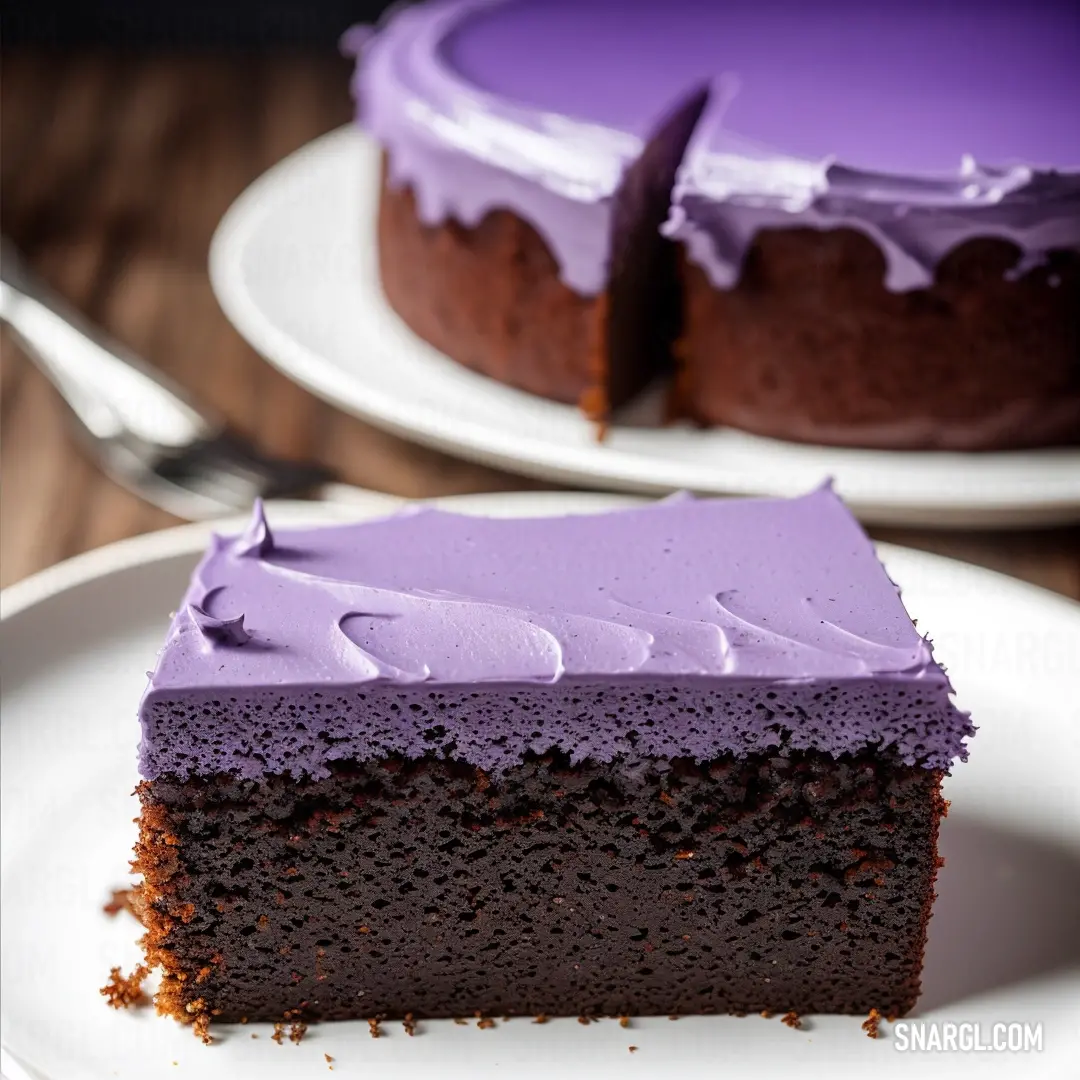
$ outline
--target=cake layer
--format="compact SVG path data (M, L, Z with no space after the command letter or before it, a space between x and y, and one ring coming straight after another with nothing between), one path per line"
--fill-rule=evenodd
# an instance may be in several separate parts
M1018 249L1001 239L970 240L948 254L937 267L931 288L891 293L881 282L881 254L862 232L846 229L766 231L756 237L733 288L716 288L701 267L684 258L685 314L678 350L680 365L671 412L704 425L727 425L762 435L822 444L901 449L983 450L1080 444L1080 253L1059 251L1018 278L1010 274Z
M214 540L177 612L141 706L143 775L229 772L255 777L266 767L319 777L334 759L443 751L485 768L504 768L550 747L603 761L628 752L686 755L701 760L783 744L841 754L879 743L909 762L946 769L973 728L951 703L949 682L914 626L865 535L835 494L828 488L794 500L675 500L608 514L532 519L488 519L420 509L365 524L271 534L259 510L243 537Z
M916 1000L935 873L940 773L890 762L871 752L841 761L813 752L694 762L679 760L571 764L566 755L533 756L496 779L459 760L405 759L341 763L324 780L299 783L282 776L246 783L224 775L186 781L168 777L141 784L141 832L135 867L146 877L140 895L149 961L164 968L158 1006L185 1021L203 1013L222 1021L423 1016L681 1014L772 1011L903 1014Z
M662 755L708 760L724 752L742 756L780 748L813 749L832 754L856 753L875 745L904 762L942 770L966 754L964 739L975 730L952 705L944 679L873 678L782 680L765 683L752 679L663 681L614 677L606 682L566 678L550 688L515 682L439 689L394 687L375 683L332 690L311 685L246 691L201 690L175 694L158 692L143 706L140 770L145 777L231 773L250 780L276 772L319 778L329 775L336 760L372 760L387 754L453 756L495 774L513 767L528 755L556 748L576 761Z

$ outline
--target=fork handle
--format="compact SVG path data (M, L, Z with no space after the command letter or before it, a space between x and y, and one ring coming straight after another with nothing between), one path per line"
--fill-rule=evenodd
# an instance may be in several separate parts
M219 432L223 426L216 416L194 406L173 384L62 301L27 268L15 248L5 238L0 255L0 319L7 323L37 366L48 377L92 438L103 443L137 441L164 449L181 448Z

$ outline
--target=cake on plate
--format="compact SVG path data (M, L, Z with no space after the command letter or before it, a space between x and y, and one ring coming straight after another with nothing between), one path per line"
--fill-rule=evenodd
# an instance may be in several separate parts
M185 1022L343 1018L816 1012L901 1014L915 1004L933 895L942 778L974 730L860 527L829 488L795 500L671 501L596 515L492 520L421 508L362 524L271 532L259 509L243 535L214 538L169 629L141 705L139 897L147 961L162 971L157 1007Z
M642 3L607 0L438 0L397 9L375 32L359 27L344 42L358 60L354 84L358 120L386 151L378 227L381 279L388 302L415 332L458 362L523 390L580 406L601 421L658 376L671 373L670 415L786 439L868 447L982 450L1080 443L1080 142L1072 103L1080 99L1080 8L1063 0L1013 2L790 4L782 0Z

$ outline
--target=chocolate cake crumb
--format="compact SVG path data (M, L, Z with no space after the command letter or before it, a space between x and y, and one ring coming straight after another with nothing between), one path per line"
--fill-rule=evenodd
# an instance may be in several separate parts
M382 1033L380 1027L380 1022L378 1017L368 1018L369 1033L371 1037L376 1039L380 1037Z
M99 989L100 994L106 998L109 1006L115 1009L128 1008L142 1004L146 1000L141 986L149 974L149 968L141 964L136 966L129 976L124 976L118 966L110 969L109 983Z
M193 1034L198 1038L206 1045L210 1045L213 1041L212 1037L209 1032L209 1027L211 1020L210 1014L203 1012L196 1016L193 1022Z
M283 1042L285 1031L285 1025L281 1022L275 1022L273 1026L274 1030L271 1039L280 1046Z
M630 1027L630 1017L625 1015L619 1016L618 1020L621 1027L626 1028Z
M223 1009L222 1022L276 1020L301 997L310 997L305 1021L389 1015L470 1017L477 1007L488 1017L516 1011L541 1024L550 1016L689 1015L698 1012L849 1012L863 1020L871 1006L902 1014L914 1000L917 951L928 908L903 906L907 896L926 897L937 819L938 774L861 755L840 763L815 753L796 752L768 763L720 760L707 766L676 759L671 769L709 805L680 825L679 841L670 827L656 827L643 839L620 823L627 812L668 813L656 798L660 776L629 774L620 765L579 764L553 752L497 778L481 796L474 791L475 770L450 761L359 763L341 766L332 778L297 785L270 777L247 817L234 816L244 791L234 779L160 779L139 789L144 804L138 860L143 886L148 965L164 969L157 1001L166 1013L191 1023L184 1004L197 996ZM541 918L557 928L582 897L616 904L652 974L647 982L609 989L597 974L543 968L521 986L518 973L530 953L511 938L503 939L483 994L463 994L430 949L426 981L414 985L404 964L427 906L449 911L450 889L434 881L443 864L479 885L494 882L477 854L497 842L523 874L517 892L494 886L480 916L470 899L461 907L463 929L445 939L451 959L465 957L474 930L486 944L495 913L505 920L528 908L522 888L542 889ZM460 844L450 853L416 852L408 889L379 893L377 909L339 885L339 844L358 845L366 834L357 806L422 833L439 824ZM797 881L811 882L807 903L833 912L849 928L830 943L795 932L773 943L765 912ZM304 835L303 889L325 888L333 900L313 907L302 895L286 897L257 938L257 919L272 904L280 881L268 881L260 896L260 868L234 856L250 833L258 856L283 872L301 859L289 837ZM236 900L216 893L213 875L193 873L192 853L210 822L219 830L212 846L225 869L236 867ZM680 921L650 923L655 899L634 869L642 865L672 876L669 896ZM356 958L377 942L377 952L394 956L394 979L370 982L376 963ZM573 857L546 870L533 839L557 839ZM724 933L740 943L718 958L683 940L689 930L693 943ZM871 906L864 895L879 867L862 864L887 857L894 864ZM792 970L772 968L750 949L763 943L792 961ZM614 965L622 947L596 940L596 957ZM587 863L603 867L603 879L583 881L574 870ZM675 851L694 851L693 870L672 867ZM760 849L772 855L774 873L761 873L753 857ZM724 905L700 903L704 892L728 889ZM736 990L719 990L712 976L729 970ZM247 962L248 931L258 943L259 968ZM589 833L567 829L588 805ZM854 847L870 853L855 864L858 872L846 881ZM544 823L523 818L548 798ZM565 791L572 779L578 794L551 801L551 789ZM683 988L678 995L658 987L661 974ZM737 822L743 833L737 844L720 831ZM875 826L896 822L883 847ZM843 950L854 950L852 965L833 966ZM589 804L601 798L619 803L618 811ZM198 912L189 924L180 915L190 904ZM834 982L809 975L836 969ZM691 887L698 898L691 906L681 901ZM218 941L207 941L211 921ZM448 804L459 817L445 819Z
M668 1016L669 1021L676 1021L680 1019L681 1018L677 1015L672 1014Z
M324 1058L328 1066L329 1071L333 1071L333 1064L332 1064L335 1059L330 1055L328 1053L324 1053Z
M768 1010L763 1010L760 1012L760 1016L765 1019L770 1019L774 1014Z
M127 887L112 890L110 899L103 907L103 912L113 918L122 911L126 911L138 918L134 905L135 889Z
M477 1021L477 1028L484 1030L495 1028L496 1026L494 1019L481 1017Z
M251 1036L252 1039L258 1039L259 1035L256 1033L252 1033Z
M532 1022L535 1024L546 1024L548 1021L548 1016L544 1014L539 1014Z
M794 1029L798 1029L802 1027L802 1022L798 1013L792 1010L786 1013L781 1019L784 1024Z
M879 1028L882 1018L882 1014L876 1008L872 1008L867 1019L860 1025L869 1038L876 1039L879 1037Z
M636 1045L629 1045L628 1049L630 1053L634 1053L637 1052L638 1048Z
M407 1035L411 1037L416 1034L416 1024L413 1013L409 1012L405 1016L403 1020L403 1027Z
M309 1026L304 1021L294 1021L290 1027L289 1034L290 1041L297 1045L300 1044Z
M453 1022L457 1025L462 1026L468 1026L468 1021L463 1018L455 1017Z

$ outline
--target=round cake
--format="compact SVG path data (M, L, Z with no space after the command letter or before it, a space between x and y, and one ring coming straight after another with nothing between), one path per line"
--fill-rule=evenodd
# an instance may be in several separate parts
M350 31L345 47L358 58L354 87L359 122L385 149L378 233L382 284L390 304L414 331L459 363L521 389L580 406L601 421L660 375L671 375L671 415L785 439L870 447L978 450L1080 444L1080 7L1066 0L1027 3L829 0L822 4L606 0L441 0L398 9L376 30Z

